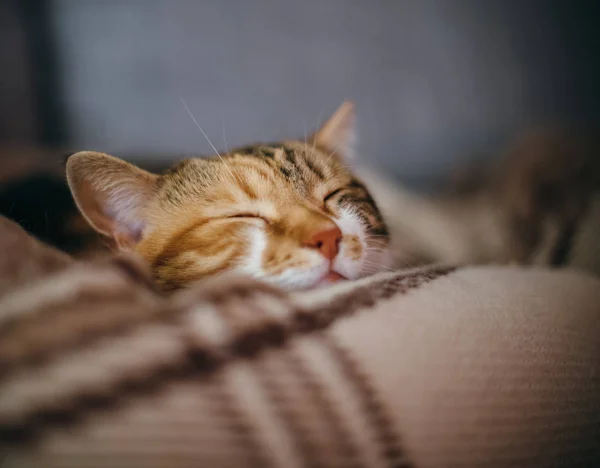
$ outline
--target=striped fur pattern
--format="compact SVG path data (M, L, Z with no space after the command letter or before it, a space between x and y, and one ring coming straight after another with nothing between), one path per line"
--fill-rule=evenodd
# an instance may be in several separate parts
M83 152L70 157L67 166L67 176L75 199L82 213L100 233L110 236L122 250L132 250L138 253L151 265L154 277L163 290L170 291L184 287L195 281L227 272L239 272L287 289L309 288L343 279L355 279L386 269L388 260L388 231L375 203L365 186L350 170L348 158L352 141L354 114L352 103L345 103L308 142L291 141L247 146L210 159L191 159L183 161L161 175L154 175L110 156L92 152ZM318 240L323 233L335 233L332 242ZM331 245L325 253L324 242Z

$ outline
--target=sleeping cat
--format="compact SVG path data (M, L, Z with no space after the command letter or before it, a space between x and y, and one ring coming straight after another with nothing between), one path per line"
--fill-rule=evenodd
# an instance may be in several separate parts
M204 277L235 270L290 289L306 288L344 279L353 279L383 270L433 263L468 264L513 263L577 267L600 274L600 160L595 146L587 147L588 140L557 130L528 134L485 170L469 170L470 177L447 193L433 197L411 192L364 167L357 169L358 179L347 166L352 151L354 108L346 102L308 142L293 141L244 147L212 159L193 159L180 163L162 175L156 176L115 158L94 152L77 153L67 163L68 181L80 211L97 231L112 238L120 249L137 251L151 264L157 282L166 290L178 289Z
M158 285L165 291L177 290L203 278L231 271L249 275L287 289L311 288L345 279L354 279L386 269L389 263L388 230L370 193L348 167L354 134L354 106L346 101L321 128L306 142L295 141L247 146L210 159L191 159L182 161L160 176L108 155L94 152L80 152L70 157L67 163L67 179L77 205L90 224L99 232L111 238L119 249L135 251L149 263Z

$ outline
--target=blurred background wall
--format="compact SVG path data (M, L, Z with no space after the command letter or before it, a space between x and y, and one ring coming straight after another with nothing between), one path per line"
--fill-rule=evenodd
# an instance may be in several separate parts
M473 155L484 156L526 127L556 120L597 121L600 114L598 26L600 2L583 0L278 0L70 0L38 1L0 0L0 142L16 142L75 149L94 149L137 159L213 153L210 147L183 108L180 97L184 99L215 146L220 149L258 140L305 136L346 98L356 100L359 116L359 152L365 160L405 180L432 180Z

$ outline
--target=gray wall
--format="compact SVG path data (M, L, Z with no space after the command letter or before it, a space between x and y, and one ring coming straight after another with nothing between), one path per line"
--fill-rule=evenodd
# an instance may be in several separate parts
M557 12L550 12L551 1L459 0L298 0L130 1L54 0L52 22L57 39L62 90L72 146L126 155L133 153L212 153L210 148L179 102L182 95L212 142L220 149L231 145L295 136L301 138L327 116L344 98L353 98L358 104L361 154L370 162L406 178L435 177L460 160L501 141L516 130L549 117L574 115L581 111L582 99L572 96L578 78L569 67L569 53L555 25Z

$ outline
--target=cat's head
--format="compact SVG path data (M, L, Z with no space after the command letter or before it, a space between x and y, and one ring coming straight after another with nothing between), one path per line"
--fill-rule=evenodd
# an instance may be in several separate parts
M368 191L349 169L348 160L354 137L354 108L348 101L307 141L287 141L275 144L260 144L238 149L214 158L184 160L160 176L154 175L119 159L97 152L79 152L67 161L67 177L74 197L82 213L97 231L112 238L121 249L136 251L148 261L159 285L166 290L178 289L202 278L230 271L237 271L288 289L310 288L340 279L355 279L384 269L388 260L388 232L380 213Z

